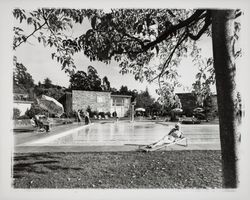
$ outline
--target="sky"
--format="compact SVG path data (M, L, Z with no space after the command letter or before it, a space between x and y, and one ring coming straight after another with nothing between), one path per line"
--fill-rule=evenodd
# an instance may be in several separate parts
M17 61L23 64L27 69L27 70L32 76L35 82L38 83L38 81L43 82L47 77L51 80L53 84L69 87L69 75L62 71L60 65L56 61L51 59L51 54L55 51L51 48L45 47L37 42L37 39L31 37L29 41L25 43L18 47L14 53L17 57ZM146 81L142 82L136 81L132 74L127 74L123 75L119 73L120 69L117 62L112 62L108 65L104 63L96 61L92 62L81 52L74 55L75 64L78 68L75 70L80 70L87 71L87 67L90 65L94 67L97 71L100 78L107 76L111 84L111 87L118 89L123 85L126 85L131 90L135 89L139 91L144 90L148 88L149 92L155 99L159 98L155 91L158 87L158 84L154 83L150 84ZM195 76L198 70L196 66L192 63L192 57L183 58L178 68L178 71L180 76L179 81L184 87L176 88L175 92L190 92L191 87L195 80ZM212 42L210 37L203 36L198 43L202 50L202 55L207 58L212 56ZM85 32L90 27L89 22L85 21L80 25L74 25L73 30L69 33L73 36L78 36ZM28 33L32 33L32 26L27 26L26 24L22 24L22 28ZM14 20L15 25L21 25Z

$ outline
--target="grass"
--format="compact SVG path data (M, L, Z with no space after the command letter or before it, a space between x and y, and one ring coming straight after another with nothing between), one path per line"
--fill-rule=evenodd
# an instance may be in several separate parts
M152 152L148 153L138 152L120 152L80 153L19 153L14 155L13 176L13 184L14 188L178 188L222 188L221 160L220 151L163 151L161 152Z

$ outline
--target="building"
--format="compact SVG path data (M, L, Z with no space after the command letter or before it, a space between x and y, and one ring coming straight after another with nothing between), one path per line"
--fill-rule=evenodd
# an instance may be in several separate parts
M13 97L14 99L13 104L13 108L17 108L20 112L20 116L24 115L26 111L30 109L33 102L32 98L30 98L29 94L23 93L13 93Z
M118 117L122 117L127 115L130 110L131 100L131 96L125 95L112 95L111 93L111 113L116 112Z
M81 110L85 110L89 107L90 107L92 111L103 112L111 112L111 97L110 92L90 91L72 90L72 110L76 110L74 111Z
M112 95L111 92L93 91L72 90L72 93L68 93L68 92L59 99L59 102L63 104L66 113L68 114L73 111L82 110L86 111L88 107L90 107L92 111L100 112L104 112L105 113L110 112L111 114L116 111L118 117L122 117L126 116L130 109L131 100L131 96L125 95Z
M20 116L24 115L26 111L30 109L33 102L34 101L28 101L18 100L14 100L13 104L13 108L17 108L20 112Z

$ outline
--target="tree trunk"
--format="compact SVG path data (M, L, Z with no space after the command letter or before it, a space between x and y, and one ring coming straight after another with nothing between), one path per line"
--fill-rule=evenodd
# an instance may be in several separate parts
M237 148L237 138L236 111L235 107L236 99L235 66L235 63L232 48L232 39L234 32L234 18L235 20L234 10L212 10L212 30L213 50L215 73L217 93L218 107L220 126L220 138L221 144L223 179L223 187L228 188L236 188L238 183L237 164L238 157Z

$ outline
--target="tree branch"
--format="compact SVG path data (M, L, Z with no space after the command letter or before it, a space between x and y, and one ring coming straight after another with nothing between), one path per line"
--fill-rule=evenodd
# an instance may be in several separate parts
M26 39L24 39L16 45L14 44L13 48L15 49L23 43L27 41L27 39L35 34L35 32L36 32L41 29L42 29L42 28L46 23L47 22L43 23L40 27L34 29L34 31L27 36L24 38Z
M165 73L166 75L166 67L167 69L169 65L176 50L183 41L187 38L187 34L185 32L179 39L176 45L169 56L166 60L160 73L150 81L153 81L158 78L160 79L160 77L162 77Z
M178 30L187 26L197 19L198 18L203 14L205 10L196 10L194 14L187 19L183 21L182 20L179 24L175 25L172 26L153 41L147 44L143 47L143 50L146 51L153 46L161 42L167 38L170 35L174 33Z
M47 18L45 15L44 10L42 10L43 14L43 18L45 21L46 26L47 24L48 29L57 41L58 43L57 37L54 32L51 28L49 24L48 25L48 21L49 15L52 13L50 13ZM58 48L56 48L60 51L58 51L60 55L61 57L62 55L61 50Z
M205 23L201 29L198 33L197 35L194 35L190 33L189 32L187 27L188 35L192 40L198 40L208 28L211 24L212 20L211 22L211 14L208 10L207 12L207 15L205 19Z
M242 11L238 10L236 10L235 17L235 19L242 15Z

